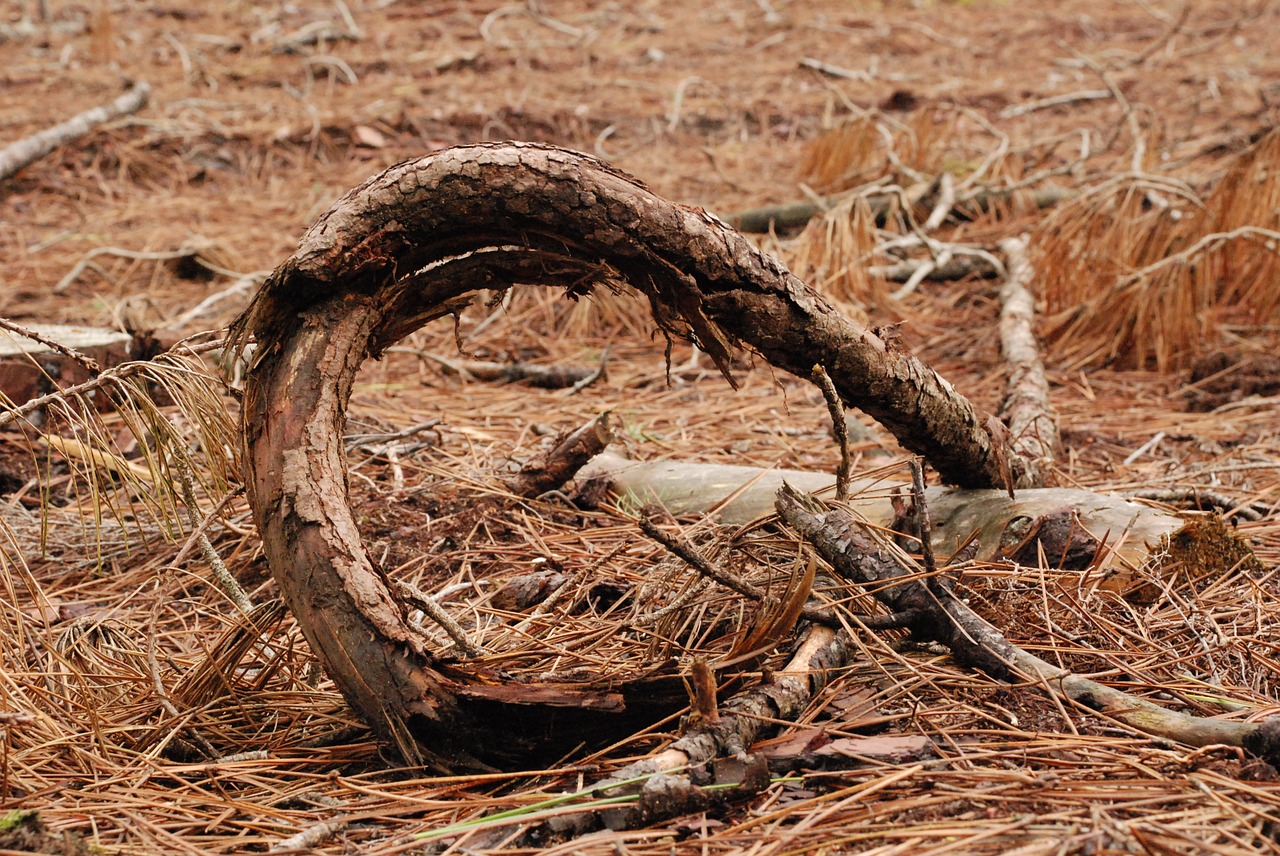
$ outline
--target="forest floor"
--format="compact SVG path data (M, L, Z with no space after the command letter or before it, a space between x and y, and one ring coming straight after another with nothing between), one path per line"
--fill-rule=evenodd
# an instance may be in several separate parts
M960 194L1025 185L981 210L960 200L930 232L939 242L991 249L1004 237L1031 235L1051 392L1066 445L1057 480L1097 491L1212 495L1261 559L1265 576L1170 580L1156 599L1131 600L1056 571L979 567L962 580L974 606L1021 644L1104 682L1201 715L1259 719L1279 707L1280 444L1274 419L1280 388L1280 276L1275 239L1233 242L1208 264L1212 286L1188 290L1153 273L1120 290L1120 278L1221 228L1177 233L1207 210L1227 225L1279 229L1280 11L1263 2L886 2L740 0L706 3L395 2L160 4L99 0L82 4L0 3L0 146L117 96L133 80L151 84L150 103L0 181L0 319L160 330L175 337L224 328L248 302L249 289L234 290L193 318L192 307L288 257L304 230L342 194L385 167L445 146L484 140L533 140L589 152L638 177L661 196L721 215L896 183L908 201L877 228L839 205L807 226L758 236L763 246L858 319L899 329L900 342L986 411L997 409L1007 374L997 346L998 279L925 280L907 293L864 270L891 261L883 246L925 222L946 173ZM533 770L475 775L396 767L360 725L314 662L292 618L276 615L264 639L246 632L171 502L77 467L11 424L0 426L0 811L37 810L43 828L0 829L0 852L261 853L310 828L314 853L521 852L541 814L490 826L450 827L586 786L609 769L662 747L678 732L678 714L600 744L568 747ZM1030 687L1016 687L953 665L945 652L865 632L854 664L771 744L806 760L794 774L695 814L548 845L547 853L1237 853L1280 852L1280 772L1227 748L1191 749L1132 733ZM351 489L370 551L388 570L431 590L537 567L636 584L683 570L609 507L570 525L538 502L444 544L462 512L440 506L439 484L479 486L559 433L612 409L627 456L833 471L839 458L819 390L747 357L733 369L737 390L685 343L666 347L634 295L572 301L516 290L505 300L426 327L362 373L351 402L351 430L388 433L431 421L420 442L390 454L352 447ZM275 595L235 473L233 441L226 470L197 473L210 541L258 604ZM595 366L608 351L607 374L579 395L464 377L422 353L458 360L457 342L470 358ZM872 424L858 466L905 469L906 453ZM120 457L138 459L147 443L109 413L100 422ZM1076 195L1048 208L1031 195L1048 187ZM1219 188L1245 176L1229 217ZM835 749L803 755L819 730ZM189 250L186 262L135 256ZM180 429L196 414L166 406ZM93 250L93 265L62 281Z

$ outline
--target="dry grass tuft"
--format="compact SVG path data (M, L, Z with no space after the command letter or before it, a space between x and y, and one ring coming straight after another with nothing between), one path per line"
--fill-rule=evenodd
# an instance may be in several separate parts
M1039 225L1032 245L1039 249L1037 267L1050 316L1044 334L1070 366L1103 364L1166 371L1186 368L1208 348L1220 343L1224 326L1264 328L1276 322L1280 294L1280 133L1274 130L1230 164L1224 176L1203 201L1179 185L1141 177L1108 182L1055 212Z
M877 241L875 218L864 196L852 195L810 222L801 234L787 245L784 252L790 269L800 278L824 294L850 307L855 318L864 323L867 319L865 308L878 305L885 300L883 284L869 274L868 269Z

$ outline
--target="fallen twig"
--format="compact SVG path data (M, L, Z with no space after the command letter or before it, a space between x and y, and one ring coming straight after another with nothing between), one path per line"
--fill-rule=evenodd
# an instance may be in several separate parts
M0 328L6 329L21 336L34 341L77 362L92 376L98 375L102 370L100 365L96 360L37 331L23 326L4 318L0 318Z
M1000 112L999 119L1010 119L1038 111L1078 103L1084 101L1109 99L1112 95L1111 89L1092 89L1043 98L1035 101L1007 107Z
M827 509L823 504L784 485L777 496L777 509L782 518L816 548L841 576L870 587L877 598L899 613L918 608L924 618L912 626L915 633L938 640L950 648L957 661L1002 679L1022 680L1068 698L1086 708L1143 733L1195 746L1222 744L1241 747L1272 763L1280 760L1280 716L1257 722L1225 721L1173 711L1054 666L1016 646L945 586L927 586L919 569L903 570L910 559L903 554L895 555L877 543L875 533L841 509Z
M138 111L146 105L150 92L149 84L140 81L109 104L87 110L57 125L13 143L0 150L0 180L10 177L24 167L45 156L66 143L87 133L96 126L115 119Z

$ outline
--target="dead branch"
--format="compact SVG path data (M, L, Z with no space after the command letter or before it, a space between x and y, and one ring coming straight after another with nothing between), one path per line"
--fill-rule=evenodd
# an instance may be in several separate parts
M605 449L612 440L614 431L609 412L605 412L562 438L543 454L537 456L525 464L517 475L508 480L508 486L518 496L535 497L558 489L575 476L582 466Z
M661 200L632 178L586 156L543 145L505 143L453 148L393 167L348 194L305 235L296 253L274 271L234 329L240 343L251 333L259 340L246 383L244 418L250 500L272 572L314 650L363 718L411 759L423 759L421 737L462 756L503 742L478 740L437 660L413 627L365 550L348 502L341 430L349 392L360 364L428 321L454 313L476 290L511 281L565 286L577 295L602 278L626 281L649 296L657 324L666 332L690 339L713 358L726 377L733 347L744 342L780 368L805 377L816 362L825 366L842 400L879 420L906 446L921 453L947 480L982 488L1003 483L1003 451L989 433L989 421L932 370L849 319L756 247L706 212Z
M1112 94L1110 89L1093 89L1053 96L1004 108L998 116L1002 119L1010 119L1025 115L1042 110L1079 103L1084 101L1101 100L1111 98Z
M100 364L95 360L72 347L64 344L50 337L35 329L23 326L4 318L0 318L0 328L7 330L25 338L29 339L78 363L92 376L98 375L102 370Z
M836 470L836 499L843 501L849 497L849 485L852 475L853 462L849 447L850 431L850 421L836 390L825 370L821 365L814 365L813 370L813 380L822 391L832 422L832 429L840 454L840 461ZM856 424L861 427L861 423Z
M426 361L433 362L455 374L483 381L499 381L507 383L525 382L534 387L545 389L566 389L589 383L600 376L601 369L574 365L561 365L547 366L519 361L502 363L491 361L469 360L451 360L419 349L393 346L387 352L411 353Z
M1241 747L1272 763L1280 761L1280 716L1256 722L1227 721L1174 712L1050 664L1012 644L998 630L975 613L946 586L926 585L916 568L909 579L901 564L905 558L878 544L872 530L841 509L830 509L784 484L777 497L777 509L782 518L814 546L842 577L870 587L875 596L897 613L916 609L922 617L912 626L916 633L946 644L961 664L981 669L998 678L1023 681L1061 695L1086 708L1141 732L1195 746L1222 744Z
M801 227L814 217L839 205L849 195L844 193L816 199L808 199L744 210L728 215L725 219L729 225L745 233L767 233L773 230L789 230ZM1024 187L1020 184L1017 188L980 188L958 196L958 202L986 211L994 204L1011 198ZM1028 192L1031 204L1040 209L1048 208L1076 195L1075 191L1061 188L1047 187ZM867 200L877 223L882 224L890 206L888 200L882 197Z
M931 259L909 259L887 265L873 266L867 269L868 274L882 278L892 282L906 283L924 269L923 279L931 281L952 281L964 279L970 276L985 278L993 278L999 275L999 271L986 257L977 255L967 255L958 257L953 257L943 264Z
M140 110L146 105L150 92L149 84L140 81L109 104L87 110L66 121L0 149L0 181L10 177L26 166L47 155L59 147L87 133L96 126Z
M1014 475L1018 487L1042 487L1061 451L1061 442L1056 417L1050 405L1048 385L1034 331L1035 303L1029 287L1034 271L1026 255L1026 239L1011 238L1000 242L1000 248L1005 256L1008 275L1000 290L1001 310L999 325L1002 355L1010 368L1000 415L1009 427L1018 456L1014 466L1023 468Z

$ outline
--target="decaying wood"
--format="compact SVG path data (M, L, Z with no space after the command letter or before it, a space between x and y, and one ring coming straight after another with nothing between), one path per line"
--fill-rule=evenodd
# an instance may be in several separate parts
M973 541L978 546L972 558L982 561L1007 560L1037 566L1042 555L1054 567L1091 571L1091 584L1141 600L1155 596L1149 582L1185 572L1189 565L1210 576L1259 567L1253 552L1214 515L1174 513L1111 494L1068 488L1023 489L1012 498L1004 491L933 487L925 491L931 513L933 550L940 556L949 556ZM635 462L606 451L582 468L578 478L596 480L630 503L659 505L675 516L714 513L722 524L739 526L773 512L775 495L784 482L806 493L831 492L836 480L828 473L673 461ZM846 506L873 525L890 528L899 515L892 498L909 492L907 483L882 478L854 480Z
M1018 546L1029 532L1030 522L1058 515L1074 516L1082 530L1107 538L1108 564L1141 566L1159 541L1182 528L1183 522L1178 516L1113 495L1073 489L1021 489L1013 499L1004 491L933 487L926 492L933 513L934 549L948 556L976 534L983 550L976 558L987 560ZM740 525L773 512L773 497L784 482L806 492L828 492L836 482L830 474L798 470L669 461L638 462L606 452L589 463L579 474L580 478L605 480L614 492L637 503L656 503L675 515L714 513L723 524ZM847 502L858 514L876 525L889 526L897 515L892 498L908 491L908 484L879 478L853 480Z
M610 414L606 412L560 439L544 453L527 462L515 476L508 480L508 485L517 496L535 497L560 488L575 476L582 466L605 449L613 439L613 427L610 420Z
M947 645L960 663L981 669L998 678L1020 681L1058 693L1085 707L1142 732L1194 746L1221 744L1241 747L1273 763L1280 762L1280 716L1257 722L1224 721L1171 711L1050 664L1012 644L998 630L971 610L946 584L936 584L906 571L897 558L870 537L864 524L842 509L827 507L785 485L778 493L777 508L782 518L814 546L842 577L870 586L875 595L897 613L911 611L918 616L912 627L917 633Z
M823 365L844 402L880 420L906 447L922 454L947 480L975 488L1003 483L1003 450L988 431L989 420L925 365L850 320L770 257L706 212L663 201L634 179L589 157L547 146L508 143L454 148L392 167L345 196L307 232L294 255L274 271L234 329L239 340L252 333L259 341L246 382L244 420L250 501L272 571L309 642L354 708L410 759L422 759L424 743L443 753L481 751L481 743L436 657L410 625L362 543L347 498L342 431L350 388L360 364L428 321L459 311L477 290L518 282L564 286L575 296L600 281L625 281L648 296L661 329L691 339L726 371L732 348L744 342L777 367L805 377L816 362Z
M7 178L26 166L45 156L64 144L87 133L98 125L138 111L146 105L150 92L150 86L144 82L139 82L109 104L90 109L50 128L11 144L0 150L0 180Z
M1026 252L1026 239L1011 238L1000 242L1000 248L1005 255L1008 275L1000 290L1001 309L999 326L1002 354L1010 369L1000 414L1011 432L1013 448L1019 453L1014 457L1015 483L1021 487L1038 487L1044 484L1061 452L1061 441L1056 418L1049 401L1049 388L1034 331L1035 302L1029 287L1034 273Z
M20 327L33 333L34 337L15 332L14 328L0 329L0 392L13 404L22 404L53 389L57 385L65 386L86 381L97 375L101 368L117 365L131 358L130 347L133 338L128 334L109 329L64 325L33 324Z
M766 233L772 230L786 230L799 228L818 215L835 207L846 197L843 193L817 200L809 199L741 211L727 216L726 221L735 228L745 233ZM1012 199L1019 191L997 189L980 189L960 199L961 207L971 206L984 211L996 203ZM1049 208L1076 194L1074 190L1052 187L1024 191L1035 208ZM882 224L890 208L888 197L877 197L867 201L877 222ZM922 199L920 204L932 207L928 199Z

